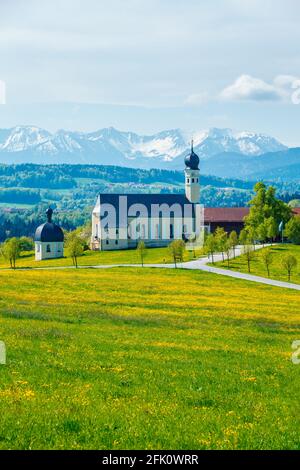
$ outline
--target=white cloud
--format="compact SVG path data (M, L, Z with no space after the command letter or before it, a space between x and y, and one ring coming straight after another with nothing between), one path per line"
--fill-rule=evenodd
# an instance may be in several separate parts
M6 85L4 81L0 80L0 105L2 104L6 104Z
M204 91L197 94L192 94L187 97L185 101L185 104L193 106L200 106L208 102L209 98L208 93Z
M249 75L242 75L237 78L233 84L229 86L222 90L220 94L221 99L233 101L237 100L240 101L277 101L282 99L282 90L274 84L270 84L258 78L253 77Z
M229 101L278 101L295 102L295 93L299 94L300 82L296 76L290 75L279 75L274 78L273 81L269 83L261 79L253 77L249 75L242 75L237 78L233 84L223 89L219 96L221 99Z

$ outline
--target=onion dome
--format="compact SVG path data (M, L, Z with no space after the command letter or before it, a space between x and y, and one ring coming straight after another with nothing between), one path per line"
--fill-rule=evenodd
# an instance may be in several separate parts
M46 212L47 218L47 222L39 226L36 230L34 240L37 242L63 242L64 240L64 234L62 229L57 225L52 222L52 218L53 210L49 207Z
M199 170L199 164L200 160L197 154L194 152L193 147L193 142L192 140L191 147L191 153L185 157L185 164L187 168L194 170Z

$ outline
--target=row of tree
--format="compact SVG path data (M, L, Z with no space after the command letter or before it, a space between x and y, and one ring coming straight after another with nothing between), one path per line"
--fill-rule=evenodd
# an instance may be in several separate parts
M255 241L248 237L247 230L243 230L238 237L235 231L233 231L229 234L226 233L223 228L217 228L214 234L207 235L205 242L205 248L211 259L214 264L214 256L217 252L222 254L223 261L227 260L227 265L229 269L231 259L235 259L235 252L238 244L242 246L242 252L245 256L247 263L248 272L251 273L251 265L256 256L256 248ZM297 259L293 254L288 253L281 256L280 264L287 274L288 281L290 281L292 272L297 266ZM270 277L270 268L274 261L274 254L270 248L266 248L259 253L259 258L266 270L268 277Z

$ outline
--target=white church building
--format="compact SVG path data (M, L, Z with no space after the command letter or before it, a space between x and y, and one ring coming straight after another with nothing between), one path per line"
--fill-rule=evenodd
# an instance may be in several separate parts
M92 213L92 225L91 248L95 250L112 250L136 248L139 241L143 240L147 247L161 247L169 245L172 240L181 239L190 244L199 237L203 224L203 210L200 204L199 158L193 149L192 142L191 153L185 157L185 194L108 194L102 193L98 195L96 204Z

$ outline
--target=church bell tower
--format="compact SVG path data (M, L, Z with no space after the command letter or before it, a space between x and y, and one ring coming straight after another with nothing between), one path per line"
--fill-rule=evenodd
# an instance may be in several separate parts
M185 157L185 193L188 200L192 203L200 203L200 176L199 163L200 161L198 155L194 152L193 147L193 140L191 143L191 154Z

